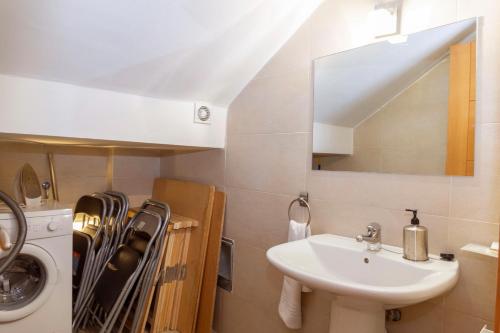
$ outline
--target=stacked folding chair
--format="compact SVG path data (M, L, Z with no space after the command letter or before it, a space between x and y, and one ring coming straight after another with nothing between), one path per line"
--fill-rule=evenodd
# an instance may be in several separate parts
M76 204L74 211L74 219L80 218L82 225L81 230L73 230L73 310L78 309L84 300L86 290L88 289L92 276L94 270L93 263L98 260L100 243L102 242L104 221L106 216L106 204L104 200L100 198L87 195L81 197Z
M105 228L105 251L107 259L86 292L83 300L75 310L73 325L73 331L86 330L102 332L121 332L125 327L129 331L134 331L140 321L142 307L146 300L148 294L161 260L161 255L170 218L170 208L165 204L149 200L144 203L140 211L125 225L126 214L124 208L128 208L128 199L117 192L106 192L105 194L92 196L104 200L113 201L113 214L107 214ZM117 203L122 209L115 209Z

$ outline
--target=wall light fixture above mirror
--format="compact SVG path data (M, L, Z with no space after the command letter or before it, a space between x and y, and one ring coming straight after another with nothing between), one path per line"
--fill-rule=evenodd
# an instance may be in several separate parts
M470 19L408 35L406 40L399 43L384 41L331 55L314 60L314 113L313 136L313 169L323 170L436 175L450 175L473 176L474 169L476 41L477 19Z
M376 38L388 36L396 35L400 33L401 25L401 12L402 0L392 0L388 1L378 0L375 3L373 11L369 14L370 26Z

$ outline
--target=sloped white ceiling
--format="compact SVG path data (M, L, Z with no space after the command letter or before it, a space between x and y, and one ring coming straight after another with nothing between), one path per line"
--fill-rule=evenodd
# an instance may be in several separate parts
M91 0L79 1L57 0L0 0L0 73L62 82L147 96L178 100L205 101L221 106L227 106L232 101L248 82L309 16L322 0L155 0L147 1L125 0Z
M441 60L448 52L449 46L459 42L469 35L475 32L476 19L470 19L409 35L406 43L392 44L387 41L372 44L362 47L338 53L315 60L314 67L314 121L338 126L353 127L372 114L399 93L408 87Z

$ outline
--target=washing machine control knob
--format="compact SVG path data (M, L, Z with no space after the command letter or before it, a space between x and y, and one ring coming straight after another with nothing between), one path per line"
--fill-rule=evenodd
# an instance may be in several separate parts
M51 231L56 231L58 228L58 226L56 222L54 221L52 222L50 222L47 227L48 230Z

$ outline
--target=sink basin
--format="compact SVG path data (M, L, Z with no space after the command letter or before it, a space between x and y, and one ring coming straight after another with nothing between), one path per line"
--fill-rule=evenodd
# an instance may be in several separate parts
M327 234L311 236L307 239L278 245L267 250L267 258L272 264L286 275L295 279L310 287L331 292L337 296L332 303L332 311L330 331L346 333L351 331L356 332L385 332L385 310L414 304L433 298L452 288L458 280L458 261L446 262L433 255L429 261L421 262L413 262L403 258L401 248L386 245L378 252L367 251L365 243L359 243L355 239Z

